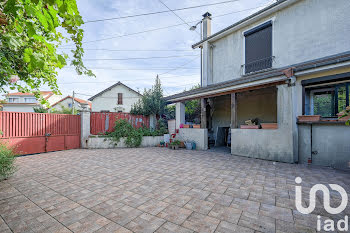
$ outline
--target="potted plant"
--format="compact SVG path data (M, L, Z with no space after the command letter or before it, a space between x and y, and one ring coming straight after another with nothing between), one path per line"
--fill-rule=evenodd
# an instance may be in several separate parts
M171 145L171 148L175 150L179 149L179 147L181 143L179 140L173 140L175 141L171 142L170 147Z
M341 121L347 122L347 124L350 124L350 106L347 106L345 110L337 114L340 122Z

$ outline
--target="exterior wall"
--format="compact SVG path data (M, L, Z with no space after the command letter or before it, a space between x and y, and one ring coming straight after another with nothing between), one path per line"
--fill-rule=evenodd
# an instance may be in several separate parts
M238 126L245 124L245 121L250 119L257 118L263 123L277 123L277 91L275 87L270 88L261 89L250 92L237 93L237 112Z
M51 96L46 100L49 102L50 106L51 105L57 102L63 98L62 95L57 95L55 94Z
M350 50L350 43L347 41L350 36L350 15L346 13L350 10L350 1L346 0L337 0L336 5L334 1L314 0L301 0L294 4L249 26L243 28L230 34L223 38L213 42L212 55L212 59L213 68L212 73L213 77L210 79L210 73L208 75L204 74L204 77L209 77L208 83L217 83L238 78L242 75L241 67L244 63L244 31L255 27L269 20L273 20L273 42L272 40L273 51L272 55L276 57L272 68L278 68L322 57L339 53ZM204 66L204 72L212 72L210 68ZM210 52L205 53L210 55Z
M34 112L34 107L38 107L35 105L23 105L25 104L21 105L18 104L14 105L6 105L6 103L3 107L3 111L16 112Z
M293 132L295 127L296 127L293 122L293 116L292 89L286 85L279 85L277 93L277 117L278 129L274 130L254 129L231 129L231 153L235 155L257 158L275 161L287 162L291 163L296 162L295 153L295 140Z
M340 169L350 169L350 147L349 140L350 130L349 126L344 125L320 124L312 124L312 150L311 147L311 125L304 124L298 126L299 136L299 162L305 164L308 162L308 158L312 157L312 164L317 165L325 166L329 166ZM311 150L318 153L311 156Z
M105 92L100 95L92 100L92 111L94 112L98 112L102 111L107 110L111 112L116 112L120 111L125 112L130 112L132 105L136 103L141 97L141 95L127 88L122 85L117 85L117 86L108 91ZM118 93L123 93L123 105L118 105Z
M184 141L194 141L196 144L196 149L199 150L207 150L208 148L208 131L207 129L203 129L185 128L180 128L179 131L178 138L177 139Z
M94 136L88 138L88 142L87 147L90 149L101 149L120 148L126 148L125 140L123 137L120 141L116 146L115 143L109 139L105 137L102 137ZM141 145L141 147L156 147L162 141L164 141L164 136L154 136L156 137L149 136L145 136L147 137L143 137Z
M214 110L212 118L212 126L214 133L214 138L216 141L217 130L218 132L218 127L230 127L231 121L231 96L229 95L224 95L226 96L215 97L213 107L214 105Z
M70 98L68 98L55 105L52 107L55 108L57 110L61 110L62 108L62 106L66 108L69 108L69 104L72 104L72 99ZM74 105L75 109L80 110L82 110L80 103L79 103L76 101L74 101Z

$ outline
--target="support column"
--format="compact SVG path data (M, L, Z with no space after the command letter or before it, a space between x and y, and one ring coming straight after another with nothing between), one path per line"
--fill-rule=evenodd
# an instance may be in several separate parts
M237 110L237 95L236 93L232 93L231 96L231 129L236 128L238 128Z
M207 129L207 115L206 110L207 100L206 98L202 98L201 101L201 128L205 129L206 127Z
M183 103L179 102L177 103L176 104L176 129L179 129L181 124L185 124L185 105Z
M91 112L86 110L82 110L80 113L81 119L81 148L88 148L88 144L87 142L90 135L90 118Z

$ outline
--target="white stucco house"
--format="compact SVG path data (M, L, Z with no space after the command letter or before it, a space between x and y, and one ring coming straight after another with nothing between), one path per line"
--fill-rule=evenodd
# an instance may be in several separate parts
M74 102L72 96L66 96L57 102L51 105L51 108L57 110L62 110L62 107L67 108L72 108L74 103L74 108L77 110L91 110L91 102L78 98L74 97Z
M336 116L349 105L350 71L350 13L350 0L329 1L325 0L280 0L251 15L211 35L211 13L203 14L202 27L203 38L191 48L200 49L202 53L202 61L201 88L169 96L164 99L169 103L176 103L176 127L179 131L179 139L195 141L201 149L225 146L230 154L268 160L292 163L308 163L345 169L350 169L350 149L348 140L350 133L350 128ZM184 102L193 99L201 99L201 129L180 128L185 122L185 111ZM256 126L249 126L247 122L252 119L259 122ZM321 119L307 121L299 119L310 119L309 115L318 115L313 119Z
M2 110L4 111L17 112L34 112L34 108L39 107L41 107L41 105L34 95L35 94L29 93L15 92L17 93L10 93L6 95L5 103L2 104ZM59 95L54 94L52 91L41 91L41 96L51 105L55 103L61 99L62 97Z
M122 83L120 82L115 84L100 92L89 99L92 104L92 112L124 112L129 113L133 105L141 99L142 95L138 92L134 90Z

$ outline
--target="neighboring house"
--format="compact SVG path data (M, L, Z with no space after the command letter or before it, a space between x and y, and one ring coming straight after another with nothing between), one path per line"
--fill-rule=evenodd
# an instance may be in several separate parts
M85 109L87 110L91 110L91 102L81 99L74 97L74 102L73 104L73 99L71 96L67 96L65 97L52 105L50 106L56 110L62 110L62 107L67 108L72 108L72 107L74 103L74 108L77 110L81 110Z
M207 13L202 21L203 31L203 40L193 45L193 49L200 48L203 54L201 88L166 97L167 103L176 103L176 129L185 122L185 109L183 104L186 100L201 99L201 129L180 129L179 136L187 140L195 140L200 148L207 149L208 143L214 146L230 145L232 154L269 160L293 163L310 163L348 169L350 165L349 128L344 123L337 120L337 114L349 105L350 67L350 13L350 1L346 0L329 1L317 0L281 0L216 33L211 36L211 15ZM277 129L242 129L241 125L245 125L245 121L256 118L262 123L276 123L272 125L264 125ZM303 123L297 121L297 117L302 115L322 115L324 121Z
M20 112L34 112L34 108L39 107L41 107L41 105L34 95L34 94L30 93L26 93L19 92L15 93L10 93L6 95L6 103L3 103L3 111ZM56 102L62 98L61 96L57 95L50 91L41 91L41 96L51 105Z
M142 96L140 93L134 90L120 82L115 84L95 95L88 100L92 102L92 111L95 112L126 112L126 113L130 112L131 108Z

